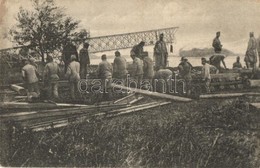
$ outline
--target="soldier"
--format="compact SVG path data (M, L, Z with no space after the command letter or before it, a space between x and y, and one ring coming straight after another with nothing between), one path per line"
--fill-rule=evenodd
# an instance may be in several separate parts
M52 57L51 56L47 56L46 61L47 59L47 64L45 65L43 79L45 85L47 85L47 93L49 98L53 97L52 96L56 99L59 99L58 88L58 83L60 71L60 69L57 63L54 62Z
M71 98L74 100L75 100L75 91L77 91L77 86L78 82L80 79L80 74L79 76L80 70L80 66L79 62L76 61L77 59L76 55L72 55L71 57L71 61L67 68L67 70L65 76L67 79L68 77L69 82Z
M237 69L242 68L242 66L240 62L240 58L241 57L237 56L236 61L237 62L233 63L233 69Z
M143 61L137 57L133 55L131 55L132 59L133 59L132 70L132 75L135 80L137 83L137 87L139 88L143 79Z
M113 68L111 64L107 61L107 58L105 54L101 56L101 60L102 60L99 64L97 70L97 76L101 79L102 83L103 94L103 98L107 99L108 101L111 95L111 86L112 78Z
M35 65L34 67L33 63L34 65L33 60L31 57L30 59L25 61L25 65L22 69L22 76L25 82L26 87L28 91L28 96L29 96L35 92L39 97L40 93L38 82L39 80L37 76L39 75L37 71Z
M154 81L153 84L156 92L160 92L164 93L169 91L168 89L170 88L171 84L172 80L171 82L172 76L173 74L171 70L167 69L162 69L162 67L159 67L155 73L154 78L153 77Z
M244 61L246 62L246 64L247 68L251 68L255 69L256 68L256 64L258 55L257 48L257 42L254 36L254 33L252 32L250 32L249 37L250 35L250 39L249 40L247 49Z
M138 57L139 59L143 59L144 52L143 48L145 44L144 40L143 42L142 40L140 43L134 46L130 52L130 56L133 56L131 55Z
M166 44L163 39L164 37L164 35L162 34L160 34L160 38L159 41L156 42L154 49L155 65L155 66L157 69L161 67L164 68L167 66L168 53L167 50Z
M153 60L147 55L146 55L143 60L143 73L144 71L143 76L144 79L149 79L149 80L153 78L154 74Z
M74 60L78 61L78 54L77 49L75 45L73 45L71 41L70 41L66 43L63 49L62 55L65 66L65 73L66 73L68 65L69 65L71 60L71 56L73 55L77 58Z
M83 47L80 51L79 55L80 59L80 74L81 78L86 78L87 72L87 67L89 66L90 62L89 54L88 51L89 45L88 43L84 43L83 46Z
M192 81L191 75L191 71L193 66L189 63L187 58L183 57L182 56L181 62L178 67L179 69L180 74L183 79L184 79L186 84L187 94L190 95L191 91L191 79Z
M221 54L216 54L212 56L211 56L209 60L210 64L214 66L221 72L225 69L227 69L224 59L225 59L225 55ZM224 68L221 66L221 62L223 64Z
M118 51L115 52L115 57L113 65L113 77L117 79L125 80L126 78L127 72L128 74L127 67L127 63L125 58L121 56L120 52Z
M260 66L260 34L258 38L258 43L257 48L259 60L259 68Z
M215 53L221 53L222 47L222 45L219 39L220 35L220 32L218 32L217 31L216 36L213 41L212 45L214 48Z
M201 58L201 62L203 66L202 69L202 78L204 82L205 80L205 86L207 93L210 93L210 84L211 80L210 71L210 66L207 62L206 58Z

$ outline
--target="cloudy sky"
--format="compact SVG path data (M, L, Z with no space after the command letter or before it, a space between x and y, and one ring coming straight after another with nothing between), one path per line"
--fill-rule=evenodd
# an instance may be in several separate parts
M91 36L97 36L131 32L170 27L178 26L179 28L176 34L177 42L174 50L197 47L201 48L206 47L210 47L216 31L221 31L221 38L224 48L230 49L237 52L244 53L247 45L249 32L254 31L257 38L260 34L260 0L73 0L56 0L57 5L65 8L65 12L72 17L81 21L80 28L85 28L91 31ZM10 47L12 44L2 39L7 30L15 23L15 17L19 7L30 8L31 4L30 0L0 0L0 23L1 39L0 48Z

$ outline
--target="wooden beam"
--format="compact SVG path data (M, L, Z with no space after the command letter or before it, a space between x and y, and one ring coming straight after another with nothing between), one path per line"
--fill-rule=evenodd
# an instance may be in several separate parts
M102 117L107 118L114 117L131 113L135 112L139 112L144 110L161 106L172 103L168 101L169 102L152 102L140 105L133 106L125 108L123 108L107 112L103 112L96 114L93 115L96 117ZM76 119L75 120L71 122L66 119L61 120L52 122L53 123L47 123L40 125L36 125L29 127L34 131L42 131L48 129L57 128L66 126L70 124L76 123L80 123L85 121L93 116L89 115L91 116L81 115L83 116L75 116Z
M12 84L11 87L11 89L15 91L21 95L26 95L27 93L24 87L14 84Z
M41 118L47 118L63 116L72 115L76 114L85 113L89 111L93 111L108 110L125 107L128 106L125 104L121 104L117 105L104 105L98 106L92 105L84 107L65 108L61 109L48 110L44 110L28 112L17 113L5 114L0 115L0 120L3 121L9 120L18 121L32 120L35 119L35 120Z
M134 95L136 94L132 93L122 98L115 101L114 100L114 104L116 104L124 102L128 102L129 100L130 99L136 96Z
M249 79L248 81L248 85L251 87L260 87L260 80L253 80Z
M214 94L210 94L200 95L200 97L198 98L203 99L218 98L232 98L236 97L249 96L260 96L260 93L254 92L256 93L250 92L246 92L244 93L230 93Z
M133 93L137 93L153 97L156 97L164 99L168 99L173 101L184 102L188 102L192 101L192 99L183 97L177 96L166 94L161 93L157 92L153 92L145 90L138 89L136 88L132 88L120 85L117 85L112 83L111 86L114 88L125 90L129 91Z

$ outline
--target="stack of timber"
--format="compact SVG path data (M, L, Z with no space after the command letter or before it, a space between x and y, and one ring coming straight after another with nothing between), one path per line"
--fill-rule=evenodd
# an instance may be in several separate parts
M87 115L78 115L73 117L67 118L60 118L50 123L50 122L43 123L32 125L29 127L34 131L40 131L53 128L57 128L66 126L70 124L81 123L94 118L96 119L98 118L100 119L105 118L118 117L116 116L126 115L126 114L139 112L148 109L158 107L172 103L168 101L169 102L152 102L140 105L130 106L122 108L114 109L115 110L106 111Z

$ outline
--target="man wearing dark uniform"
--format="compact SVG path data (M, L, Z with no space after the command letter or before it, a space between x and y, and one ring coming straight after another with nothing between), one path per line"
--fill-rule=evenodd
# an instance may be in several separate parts
M222 45L219 39L220 35L220 32L218 32L217 31L216 36L213 41L212 45L214 48L215 53L221 53L222 47Z

